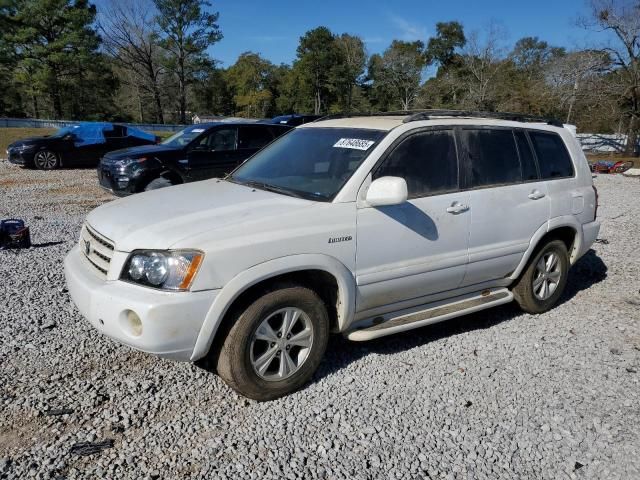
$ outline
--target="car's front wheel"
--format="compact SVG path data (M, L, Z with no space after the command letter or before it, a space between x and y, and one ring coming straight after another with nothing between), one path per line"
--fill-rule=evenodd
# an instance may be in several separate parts
M163 177L159 177L152 180L145 186L144 191L149 191L167 187L174 185L174 183L168 178Z
M325 351L329 334L329 321L327 311L321 299L313 290L297 285L283 285L258 298L239 314L221 346L217 360L217 372L227 384L244 396L261 401L271 400L288 394L298 389L310 379L320 363Z
M36 167L41 170L52 170L57 169L60 165L60 161L59 157L55 152L48 150L43 150L36 153L34 157L34 163Z

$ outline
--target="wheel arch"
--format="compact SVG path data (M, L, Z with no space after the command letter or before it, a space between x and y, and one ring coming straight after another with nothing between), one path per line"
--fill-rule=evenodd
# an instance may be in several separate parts
M301 254L269 261L255 266L239 274L227 283L218 293L207 315L197 338L191 360L195 361L207 355L215 340L221 338L217 334L233 323L233 313L249 304L252 300L278 283L291 282L312 288L327 304L332 328L338 331L344 331L354 317L356 289L353 273L343 264L333 257L317 254Z
M581 250L583 241L582 236L582 230L581 226L574 217L560 217L549 222L538 229L534 235L528 248L518 266L510 276L511 280L517 280L524 270L530 259L544 245L550 241L555 239L563 241L567 248L569 255L570 264L573 265L579 257L578 254Z

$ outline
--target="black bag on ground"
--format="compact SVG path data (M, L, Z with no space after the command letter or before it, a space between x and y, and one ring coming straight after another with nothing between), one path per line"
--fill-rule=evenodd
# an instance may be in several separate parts
M14 219L0 220L0 249L31 248L31 243L29 227L25 226L24 220Z

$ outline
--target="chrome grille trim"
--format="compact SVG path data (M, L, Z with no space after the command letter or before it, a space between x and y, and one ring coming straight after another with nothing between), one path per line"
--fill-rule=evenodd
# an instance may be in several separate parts
M110 264L115 248L114 244L110 240L91 228L86 224L82 227L80 242L80 249L83 255L90 265L94 268L96 273L104 279L106 279Z

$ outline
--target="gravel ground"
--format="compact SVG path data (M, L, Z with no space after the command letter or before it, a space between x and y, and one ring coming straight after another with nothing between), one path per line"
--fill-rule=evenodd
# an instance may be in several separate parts
M84 216L95 206L111 198L97 188L94 170L67 170L49 173L24 170L0 162L0 217L22 217L31 225L34 248L25 252L0 252L0 478L299 478L535 478L640 479L640 234L640 180L618 176L601 176L595 180L600 192L601 241L573 268L562 304L547 314L531 317L510 305L361 345L333 338L324 361L313 382L303 390L280 400L259 404L238 396L216 377L190 364L173 363L140 353L101 337L81 318L65 290L62 259L75 242ZM76 445L82 442L106 442L105 449L92 454Z

